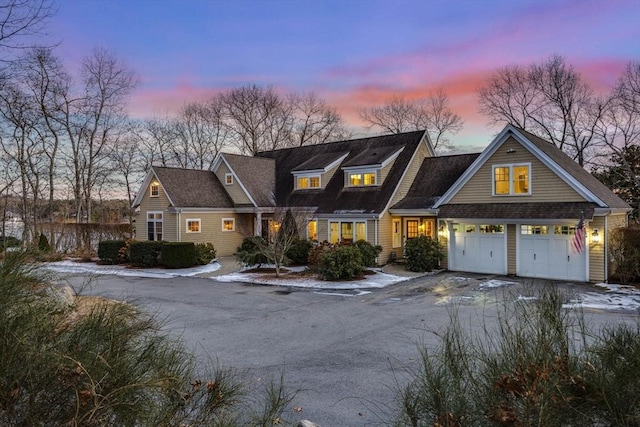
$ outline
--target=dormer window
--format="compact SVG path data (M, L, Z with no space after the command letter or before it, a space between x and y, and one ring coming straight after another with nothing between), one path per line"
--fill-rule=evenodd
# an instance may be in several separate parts
M225 185L232 185L233 183L233 174L229 173L226 173L225 176Z
M352 187L365 186L374 186L378 183L376 177L377 175L376 171L367 171L365 172L361 171L356 172L348 172L348 179L347 177L348 186Z
M159 197L159 190L160 186L159 182L155 182L155 181L150 184L150 197Z
M316 189L321 187L320 175L312 175L308 176L296 176L296 189Z

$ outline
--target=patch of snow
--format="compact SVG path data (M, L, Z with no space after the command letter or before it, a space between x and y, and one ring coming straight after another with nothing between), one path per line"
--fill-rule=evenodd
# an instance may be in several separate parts
M563 304L563 308L583 308L607 310L615 310L636 311L640 310L640 294L637 290L633 293L625 292L615 292L609 291L605 293L601 293L591 292L582 294L576 299Z
M532 296L527 296L519 295L516 301L531 301L538 300L538 297Z
M456 295L458 296L446 296L438 297L435 302L435 305L458 304L473 303L475 298L472 296Z
M301 288L343 290L362 289L381 288L410 279L410 277L403 277L381 272L377 272L373 275L366 276L361 280L346 281L342 282L335 281L325 281L312 277L291 278L285 276L277 279L272 274L258 273L248 273L236 272L215 277L211 279L222 282L239 282L291 287Z
M42 264L42 268L58 273L73 274L115 275L126 277L163 278L186 277L190 277L217 271L222 266L217 262L213 262L209 264L195 267L180 269L144 268L129 268L119 265L99 265L95 263L79 263L67 260Z
M332 292L320 291L314 293L321 295L338 296L348 297L365 295L371 293L371 291L357 290L359 291L357 291L353 293L346 293Z
M495 279L491 279L491 280L486 281L479 284L478 286L485 289L490 288L496 288L500 287L513 285L517 284L516 282L504 281Z

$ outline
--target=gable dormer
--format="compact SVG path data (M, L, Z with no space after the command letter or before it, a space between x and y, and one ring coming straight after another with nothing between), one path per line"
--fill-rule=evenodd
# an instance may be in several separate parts
M344 179L345 187L356 187L377 186L382 185L388 174L395 160L404 149L404 147L391 146L389 147L373 147L366 149L348 161L343 164L342 169L345 174Z
M348 156L349 152L336 152L332 153L323 153L313 156L292 170L291 173L294 178L294 190L321 189L325 188L328 183L338 169L337 166Z

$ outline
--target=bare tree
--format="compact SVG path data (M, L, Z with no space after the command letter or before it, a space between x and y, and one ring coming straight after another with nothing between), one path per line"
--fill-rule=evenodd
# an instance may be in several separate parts
M186 104L177 118L176 125L178 139L182 142L177 145L185 149L186 167L201 169L209 169L212 165L215 158L225 145L229 143L228 138L229 130L224 121L224 108L219 97L215 97L207 102L193 102Z
M292 107L292 113L294 116L294 123L292 133L293 143L297 146L309 145L350 138L351 134L347 129L342 118L336 110L326 104L327 103L316 94L310 91L310 93L294 94L290 95L288 100Z
M174 160L175 152L174 144L177 138L175 131L174 118L168 117L161 118L156 117L143 120L136 128L132 130L135 134L140 144L144 162L144 169L148 169L152 165L167 167L168 166L177 166L177 162Z
M234 144L242 153L252 155L261 151L289 146L291 141L290 124L288 118L288 105L275 92L271 87L264 88L254 85L250 85L230 90L221 96L221 100L224 105L226 120L229 127Z
M50 18L56 13L51 0L3 0L0 4L0 51L7 50L18 50L27 47L30 37L41 34ZM6 61L6 58L0 56L0 62Z
M443 89L439 89L428 97L414 100L408 100L400 95L390 99L383 105L360 109L360 116L372 126L376 126L391 133L399 133L426 129L434 147L438 152L450 147L449 135L458 133L463 127L463 119L450 109L447 93Z
M640 146L640 62L631 62L627 66L610 95L596 126L596 131L600 153L596 160L599 170L605 169L612 175L609 179L626 187L624 193L640 195L640 166L637 162L637 153ZM637 216L640 211L640 203L635 207ZM631 204L636 199L629 197L627 201Z
M141 151L137 144L138 140L137 134L132 131L133 123L127 132L120 134L118 139L114 143L110 151L109 156L112 166L111 170L112 174L112 181L116 188L125 188L128 204L126 205L130 208L133 202L135 186L144 174L145 170L141 161L142 155ZM129 210L129 222L132 223L133 219L132 212Z
M67 154L68 166L71 171L71 181L77 213L77 221L82 223L82 217L86 216L86 221L91 221L92 193L97 178L107 164L110 144L117 139L126 122L125 108L128 96L137 84L137 78L134 72L111 53L103 49L96 49L82 62L83 94L76 98L67 97L63 106L64 115L62 120L68 139L70 150Z
M590 148L596 139L596 124L604 110L604 102L596 97L590 87L584 82L579 74L560 56L554 56L541 64L533 64L526 68L515 66L507 67L496 72L479 91L480 111L489 117L492 122L498 124L511 123L552 142L582 165L588 160Z

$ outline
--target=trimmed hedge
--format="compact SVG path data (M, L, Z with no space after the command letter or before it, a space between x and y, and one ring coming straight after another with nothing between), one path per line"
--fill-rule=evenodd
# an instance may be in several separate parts
M129 246L129 259L132 266L141 267L153 267L159 265L159 258L163 242L159 241L132 241Z
M105 240L99 242L97 254L99 259L104 263L109 264L119 264L121 261L120 253L121 249L126 246L126 240Z
M194 242L165 242L161 247L161 255L160 257L162 265L168 268L187 268L196 265L196 250Z

